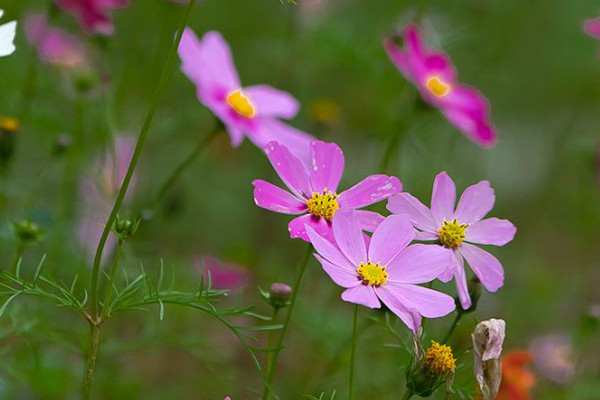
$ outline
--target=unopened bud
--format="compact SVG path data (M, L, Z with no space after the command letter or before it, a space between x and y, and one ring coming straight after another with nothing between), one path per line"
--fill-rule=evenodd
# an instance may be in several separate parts
M16 238L21 245L28 245L36 242L40 239L42 234L42 230L39 225L31 221L27 220L25 220L18 222L12 222L12 229Z
M138 228L140 221L139 219L134 220L126 219L122 219L118 216L114 223L113 227L113 231L117 237L121 246L125 241L125 240L133 236L136 232Z
M419 351L416 351L416 360L413 365L407 372L407 389L412 393L421 397L429 397L446 381L449 385L453 376L456 365L456 360L453 355L452 350L449 346L432 341L430 346L424 353L419 343L416 347Z
M94 72L90 71L80 71L75 78L74 83L75 88L78 92L83 94L87 93L98 84L99 80L98 76Z
M72 140L70 135L64 134L60 134L56 139L55 144L54 142L53 152L52 150L53 155L58 156L62 155L68 151L71 148L72 144Z
M288 285L281 283L273 283L270 288L269 292L261 290L261 295L264 300L268 303L275 309L283 308L289 305L290 301L290 297L292 293L292 288Z

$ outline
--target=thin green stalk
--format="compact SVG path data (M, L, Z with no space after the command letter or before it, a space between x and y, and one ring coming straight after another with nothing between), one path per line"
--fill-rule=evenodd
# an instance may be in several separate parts
M408 400L415 394L411 391L409 390L405 392L402 398L402 400Z
M262 399L267 400L271 391L270 386L271 388L279 357L292 314L297 298L299 290L312 250L312 245L309 244L305 255L299 270L299 272L293 287L289 306L288 306L283 325L275 347L272 353L273 355L272 368L267 372L266 377L265 386Z
M355 370L356 348L358 332L357 328L358 312L358 305L354 305L353 320L352 337L351 352L350 364L349 373L349 395L348 399L353 400L354 396L354 380Z
M268 358L267 365L265 370L266 376L269 376L273 368L274 354L273 350L269 352ZM267 345L269 349L273 348L275 336L275 330L270 330L269 332ZM276 319L279 309L278 307L274 307L272 316L271 321L272 324L275 324Z
M140 156L150 127L155 113L170 76L174 68L176 52L182 37L184 29L186 25L196 0L190 0L180 21L176 37L170 50L164 67L161 74L158 84L154 93L144 122L139 135L134 152L127 171L113 207L108 219L104 227L95 255L93 265L91 283L91 310L93 319L98 317L98 278L103 251L111 229L117 214L119 211Z
M112 299L113 293L112 285L114 284L114 280L122 252L122 244L118 243L114 258L112 267L109 274L109 278L106 282L104 293L104 298L102 312L101 316L100 321L104 321L107 317L108 305Z
M161 187L154 200L150 209L154 209L161 201L168 192L174 185L180 177L206 148L212 141L222 130L222 123L217 123L211 132L197 144L195 148L175 169L170 176Z
M86 373L83 386L83 399L88 400L91 398L91 394L92 386L95 370L98 351L99 347L99 331L100 327L99 324L93 322L89 324L91 329L90 336L90 346L86 369Z
M449 329L444 338L442 341L442 344L448 343L447 342L453 333L457 326L463 314L462 310L458 310L452 324Z
M12 270L15 274L19 263L22 258L23 253L26 247L26 245L20 241L19 241L17 245L14 262L13 261Z

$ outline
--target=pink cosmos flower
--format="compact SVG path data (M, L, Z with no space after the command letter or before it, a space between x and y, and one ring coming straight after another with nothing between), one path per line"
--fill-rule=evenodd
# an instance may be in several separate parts
M474 273L488 291L494 292L503 286L504 276L503 267L497 258L471 243L502 246L513 240L517 228L509 221L495 218L482 219L493 208L495 200L494 192L488 181L482 181L466 189L461 196L456 209L454 208L456 197L456 187L451 178L443 171L435 177L430 210L417 199L408 193L401 193L390 198L387 206L388 210L396 214L407 214L417 231L417 240L437 240L445 247L453 250L453 265L439 277L445 283L455 277L458 295L463 309L468 309L472 303L468 292L467 281L464 266L465 259Z
M404 32L404 49L400 49L392 38L385 38L384 45L389 57L403 75L417 87L425 101L438 108L445 117L472 141L483 147L489 147L495 145L497 141L497 133L490 121L490 109L488 100L477 90L471 87L459 84L456 79L456 70L447 55L428 49L422 42L420 33L416 25L410 24Z
M112 35L114 32L114 26L109 14L112 9L122 8L129 5L130 0L56 0L56 5L64 11L73 15L77 18L80 24L88 34L93 34Z
M83 176L80 183L80 193L84 203L83 212L79 220L77 229L79 241L90 260L94 257L97 245L107 219L124 178L135 147L135 140L128 137L118 137L115 141L113 151L109 150L105 152L95 160L94 165L90 172ZM111 234L107 242L104 257L112 251L116 242ZM135 174L125 198L125 202L131 199L135 186Z
M246 285L249 278L248 270L240 266L224 262L214 257L204 256L196 261L196 269L207 279L210 274L211 284L214 289L223 290L234 290L239 289Z
M46 16L42 14L29 14L25 20L25 30L28 41L36 48L40 59L51 64L67 67L82 67L86 64L84 46L78 39L59 29L48 25Z
M178 51L182 64L182 71L196 86L198 100L207 107L223 122L230 136L232 145L236 148L246 136L261 149L272 140L276 140L285 145L303 160L308 160L309 146L312 137L279 121L278 118L289 119L295 117L299 109L299 102L289 94L267 85L259 85L242 88L238 74L235 68L229 46L219 32L207 32L200 41L191 29L187 28L184 32Z
M310 145L311 157L310 170L307 170L303 163L284 146L277 142L271 142L264 148L267 156L275 170L290 192L284 190L263 180L253 180L255 203L260 207L283 214L301 215L290 222L288 228L291 238L300 238L309 242L305 229L307 223L320 234L332 240L331 224L334 214L343 209L357 209L379 202L400 191L402 186L398 178L385 175L371 175L349 189L337 194L338 187L344 168L344 156L342 150L335 144L315 140ZM373 211L359 210L357 214L362 228L372 232L383 219L381 215Z
M349 209L339 211L333 219L333 233L337 246L319 234L307 223L306 230L312 244L318 253L315 256L325 271L335 283L347 289L341 295L343 300L371 308L380 308L382 302L410 328L416 333L421 325L421 317L433 318L445 316L455 309L455 302L451 296L416 285L432 281L450 265L452 257L451 252L441 246L422 244L409 245L416 235L408 217L396 215L389 216L377 227L368 246L363 235L359 218L356 211Z
M600 40L600 17L597 17L599 18L585 20L583 25L583 29L585 33L594 38Z

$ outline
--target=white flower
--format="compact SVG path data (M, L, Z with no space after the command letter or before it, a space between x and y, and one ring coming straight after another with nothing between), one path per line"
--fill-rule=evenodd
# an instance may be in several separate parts
M15 47L13 42L15 37L17 21L12 21L5 24L0 25L0 57L7 56L11 54L15 51ZM4 14L3 10L0 10L0 18Z

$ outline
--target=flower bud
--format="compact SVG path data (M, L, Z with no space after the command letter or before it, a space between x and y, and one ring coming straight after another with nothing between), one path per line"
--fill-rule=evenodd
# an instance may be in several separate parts
M12 222L12 229L16 238L20 245L25 246L36 242L40 239L42 234L42 230L39 225L31 221L27 220L25 220L18 222Z
M122 245L125 241L127 239L133 236L137 230L141 219L129 220L131 219L121 219L118 215L113 225L113 231L117 237L120 245Z
M270 288L269 292L261 290L261 295L264 300L271 305L275 310L288 306L290 302L289 300L292 293L292 288L286 284L280 283L273 283Z
M500 357L505 336L505 321L498 319L490 319L479 323L472 334L472 338L474 358L474 371L484 400L491 400L495 398L499 389L502 376L502 369Z

